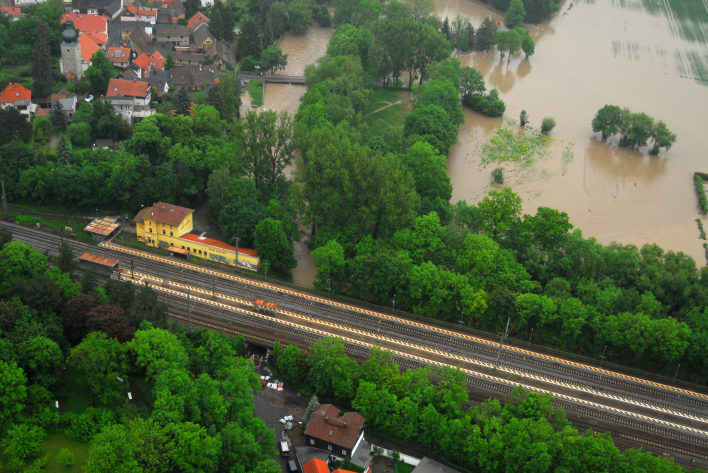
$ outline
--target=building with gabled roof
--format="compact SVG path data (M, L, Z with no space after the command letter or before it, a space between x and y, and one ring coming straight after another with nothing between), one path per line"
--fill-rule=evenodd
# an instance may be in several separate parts
M352 458L364 437L364 429L365 419L358 412L348 412L341 416L337 407L332 404L323 404L311 415L305 431L306 445L312 447L330 451L333 456L344 458Z
M327 462L318 458L312 458L312 459L303 464L302 467L304 473L330 473L329 468Z
M12 21L16 21L22 18L22 11L21 9L17 7L7 6L2 6L1 8L0 6L0 11L1 11L9 16L12 20Z
M32 91L19 84L9 84L0 94L0 108L12 107L17 109L20 113L28 118L34 115L37 109L37 105L31 102Z
M83 33L77 38L81 46L81 56L83 60L85 66L83 69L82 74L86 70L91 63L91 57L101 48L88 34Z
M257 271L260 261L257 252L252 249L236 247L223 242L206 237L205 233L197 234L193 233L193 210L166 203L160 202L140 211L133 220L136 224L136 232L139 240L150 246L162 248L176 254L183 254L189 257L198 257L208 259Z
M130 64L131 50L127 47L110 47L108 53L108 58L116 68L117 67L124 69Z
M123 0L72 0L72 12L78 14L78 13L85 14L105 15L113 19L117 17L123 9Z
M129 4L125 9L121 17L121 21L140 21L153 23L157 23L157 18L158 10L154 9L138 8L133 4Z
M110 79L106 96L107 100L119 95L125 98L133 98L135 101L135 105L139 105L146 106L150 104L151 99L151 95L148 84L145 82L140 82L118 79Z
M156 31L156 40L178 46L188 46L190 42L190 32L189 28L183 27L177 27L179 28L160 29Z
M165 62L167 58L158 51L155 51L151 56L150 54L151 68L153 70L162 70Z
M187 27L192 30L193 30L200 24L204 22L209 24L210 19L205 15L201 12L196 12L187 22Z
M143 53L134 60L130 65L130 67L136 75L138 77L142 78L148 76L150 71L152 67L152 62L150 58L147 54Z
M107 35L108 31L107 24L107 20L102 16L94 14L64 14L61 21L63 25L68 20L72 21L76 29L83 33L99 33Z
M197 45L204 46L209 46L215 44L217 40L215 36L211 32L208 26L208 23L203 22L199 24L196 28L192 30L192 35L193 43Z

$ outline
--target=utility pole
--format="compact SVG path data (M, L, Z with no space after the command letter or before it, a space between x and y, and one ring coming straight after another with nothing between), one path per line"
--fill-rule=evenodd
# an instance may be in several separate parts
M188 332L190 333L192 332L191 313L191 289L187 287L188 295L187 300L188 312Z
M135 260L131 259L131 278L134 279L134 261Z
M394 294L393 299L393 310L395 313L395 302L396 294Z
M680 364L679 364L675 373L672 383L675 383L680 367Z
M495 365L493 374L497 374L496 373L498 366L502 348L504 343L504 339L508 336L508 330L510 321L510 317L509 316L507 323L505 331L498 334L502 337L501 338L498 354Z
M213 276L212 279L212 295L214 299L216 298L215 293L215 282L216 284L215 276Z
M5 180L0 180L0 185L2 189L2 195L4 214L5 214L5 218L9 219L9 215L6 196L5 192L4 183L5 185Z
M465 323L464 320L461 319L459 320L458 321L460 325L460 330L461 332L461 328L464 323ZM464 317L464 314L461 315Z
M238 246L240 238L238 236L234 236L235 240L236 247L235 248L236 256L235 263L237 272L238 271L239 261L239 249L238 251L239 246Z
M604 360L604 359L608 358L605 355L607 346L605 345L602 356L601 357L600 355L601 363L600 367L602 367Z

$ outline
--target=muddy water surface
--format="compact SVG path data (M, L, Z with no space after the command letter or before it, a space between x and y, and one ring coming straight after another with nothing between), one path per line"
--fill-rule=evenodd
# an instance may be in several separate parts
M549 145L550 157L534 169L522 171L508 165L509 184L524 197L524 211L531 214L540 205L557 208L568 213L574 225L605 243L613 241L638 244L656 242L666 249L681 250L693 256L700 265L706 264L695 221L699 216L692 178L694 170L708 171L706 156L708 115L708 5L700 0L646 2L604 1L573 3L566 1L554 18L544 24L530 27L536 43L536 54L527 60L520 54L500 63L498 53L464 53L458 55L463 64L474 66L484 74L489 88L496 87L508 106L505 117L517 120L522 107L530 114L532 126L539 127L543 116L553 116L558 124L551 134L557 140ZM595 112L607 103L645 112L665 122L679 137L673 148L655 157L600 141L592 134L590 124ZM453 201L465 199L473 203L482 198L491 187L490 168L481 168L478 148L501 123L466 110L466 122L460 127L458 143L452 148L448 162L453 188ZM438 14L452 18L458 13L467 16L477 28L487 13L477 5L463 0L436 0ZM572 162L564 164L563 150L572 149Z

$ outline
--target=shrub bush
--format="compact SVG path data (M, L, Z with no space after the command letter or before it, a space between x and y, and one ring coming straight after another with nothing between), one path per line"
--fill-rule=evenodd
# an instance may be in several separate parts
M498 167L493 170L491 174L492 174L492 177L496 183L501 184L505 183L504 182L503 169Z
M320 5L320 6L313 8L313 17L321 26L325 27L329 27L332 23L332 19L330 15L326 5Z
M74 465L73 464L75 460L74 455L71 451L67 450L69 449L64 448L59 453L59 458L62 463L68 466Z
M111 411L107 409L90 407L82 415L72 415L70 419L70 426L66 432L67 436L81 439L86 441L90 441L100 432L102 428L117 423L115 414Z
M541 132L545 134L549 133L556 125L555 119L551 117L545 117L542 122L541 128Z
M703 178L697 174L695 174L694 177L696 190L698 194L699 203L704 213L704 214L708 214L708 199L706 196L705 190L703 182Z
M479 94L468 94L464 96L463 101L466 104L473 110L487 116L494 117L502 117L505 111L505 103L499 98L497 89L492 89L487 95Z
M89 123L73 123L68 127L67 132L71 141L72 145L81 146L86 146L90 144L92 140L91 133L91 129Z

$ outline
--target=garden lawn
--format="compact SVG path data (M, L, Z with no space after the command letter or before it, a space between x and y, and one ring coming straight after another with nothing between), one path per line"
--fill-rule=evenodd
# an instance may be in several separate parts
M370 101L368 105L363 114L366 115L387 105L387 102L394 103L398 101L402 98L399 92L392 91L387 89L378 88L374 88Z
M42 471L45 473L58 473L81 472L83 467L86 463L89 455L90 443L82 440L69 438L63 433L50 433L46 437L37 457L32 457L26 460L26 465L29 466L37 459L49 453L49 457L46 465ZM59 458L59 452L65 448L74 454L74 464L71 466L67 466L62 463ZM3 465L7 463L7 455L1 455L0 461ZM9 472L10 470L0 467L0 472Z
M41 217L10 213L10 217L18 224L34 228L37 228L37 223L40 223L40 229L46 231L59 234L61 231L62 227L71 227L71 221L62 219L50 220ZM79 221L74 221L76 239L96 245L98 243L93 240L90 234L84 231L87 222ZM67 238L69 233L64 233Z
M264 85L264 80L253 80L248 83L248 88L249 94L251 98L251 103L261 107L262 101Z
M399 462L396 465L396 473L411 473L415 468L414 466Z

